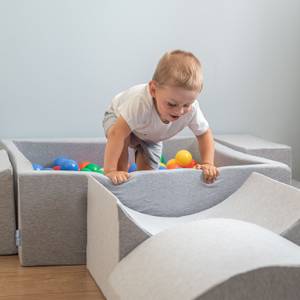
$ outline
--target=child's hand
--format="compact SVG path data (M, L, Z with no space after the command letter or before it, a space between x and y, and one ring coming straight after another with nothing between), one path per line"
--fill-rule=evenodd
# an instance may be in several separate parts
M110 178L114 185L115 184L120 184L127 181L128 180L130 176L128 172L122 171L111 171L107 173L104 174L109 178Z
M213 183L216 179L219 174L219 171L214 165L205 163L206 164L197 164L195 167L195 169L202 169L203 173L204 181L207 183Z

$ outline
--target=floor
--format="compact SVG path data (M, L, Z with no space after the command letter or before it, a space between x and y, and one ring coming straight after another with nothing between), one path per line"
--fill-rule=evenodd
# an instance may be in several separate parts
M98 288L84 265L76 266L61 266L39 267L21 267L19 263L17 255L11 256L0 256L0 300L48 300L52 299L59 300L106 300Z

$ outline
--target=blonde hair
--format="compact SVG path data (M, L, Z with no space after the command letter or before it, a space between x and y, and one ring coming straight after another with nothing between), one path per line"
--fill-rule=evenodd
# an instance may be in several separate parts
M203 78L201 64L199 60L190 52L179 50L169 52L165 53L160 60L157 66L152 79L157 82L161 86L168 85L172 86L181 87L188 90L191 90L200 92L202 88L203 82Z

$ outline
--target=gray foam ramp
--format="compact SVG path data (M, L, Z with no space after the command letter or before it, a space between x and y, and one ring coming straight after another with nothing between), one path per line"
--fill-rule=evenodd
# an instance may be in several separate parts
M110 299L134 300L141 299L147 300L169 299L178 300L187 299L210 300L229 299L233 300L258 299L276 300L289 299L299 299L300 291L299 281L300 271L300 248L296 245L266 229L253 224L231 219L209 219L179 225L155 235L140 245L120 262L113 271L110 277L110 282L115 294ZM250 278L255 278L255 283L260 283L259 287L251 289L254 285ZM262 283L266 284L262 290ZM249 292L246 296L245 291Z
M300 220L300 190L292 186L279 182L261 174L253 172L242 186L225 200L209 209L201 211L197 213L177 218L161 218L139 213L133 210L123 207L130 218L134 219L139 226L152 235L175 225L175 224L210 218L231 218L251 222L271 230L276 233L281 234L300 245L300 239L296 240L296 232L300 231L298 224Z

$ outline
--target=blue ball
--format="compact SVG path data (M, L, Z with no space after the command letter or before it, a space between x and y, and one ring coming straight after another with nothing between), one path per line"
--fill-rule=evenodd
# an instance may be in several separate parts
M45 168L43 166L39 164L33 163L32 166L34 170L42 170Z
M167 168L161 165L159 166L159 170L167 170Z
M69 159L65 159L64 162L63 160L59 166L61 167L61 170L74 171L78 171L79 169L78 163L74 160Z
M55 158L52 163L51 165L52 167L55 166L60 166L64 163L65 163L66 160L69 160L69 158L64 156L60 156L60 157Z
M128 171L130 173L136 171L137 171L137 167L136 163L132 163L129 168Z

